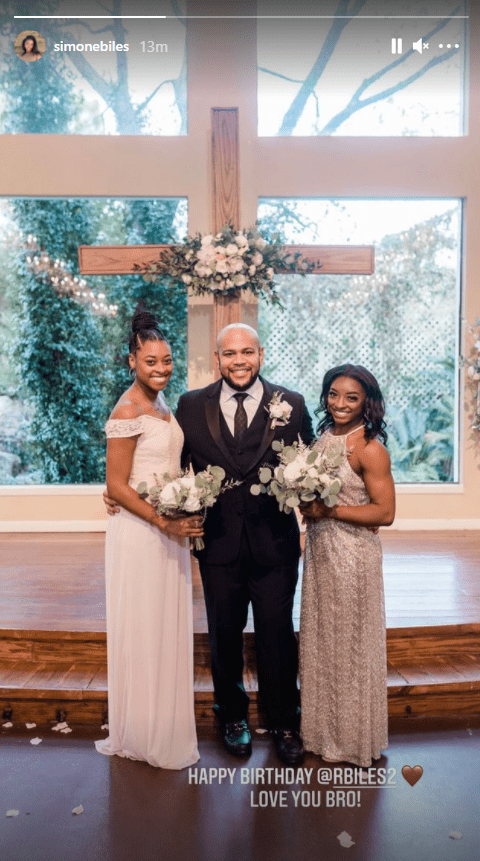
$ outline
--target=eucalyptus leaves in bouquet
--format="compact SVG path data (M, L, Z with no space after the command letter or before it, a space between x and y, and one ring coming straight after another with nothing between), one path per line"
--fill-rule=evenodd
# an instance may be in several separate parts
M199 232L193 237L187 236L183 244L173 244L160 252L158 260L147 264L135 264L135 270L144 274L145 281L156 281L165 277L172 282L182 282L194 296L208 294L236 297L241 290L251 290L254 295L263 297L274 304L281 305L277 292L277 286L274 279L276 270L286 273L296 273L304 276L322 264L304 259L299 252L291 252L284 248L278 236L274 235L269 241L262 237L256 228L244 230L235 230L232 225L226 225L219 233L202 236Z
M145 481L141 482L137 487L137 492L141 498L147 499L156 510L158 514L174 518L200 513L204 519L207 509L212 507L221 493L240 483L232 480L224 483L225 472L221 467L208 465L206 469L194 475L187 470L181 472L174 477L164 474L160 479L154 474L155 484L150 489ZM194 539L195 550L203 550L205 545L202 538L198 537Z
M276 497L280 510L289 513L302 502L310 502L319 496L329 508L337 504L341 483L337 473L343 458L340 443L338 449L334 448L327 453L322 453L314 448L310 448L300 441L288 446L277 440L272 443L272 448L278 452L280 463L278 467L262 466L259 471L259 484L252 485L250 490L253 495L264 493Z

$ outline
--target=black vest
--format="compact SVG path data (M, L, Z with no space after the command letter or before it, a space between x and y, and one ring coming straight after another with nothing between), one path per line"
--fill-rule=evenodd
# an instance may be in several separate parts
M263 440L266 422L268 418L268 414L263 407L263 402L261 402L256 413L246 431L240 445L236 443L220 408L220 427L222 435L231 456L234 461L237 465L242 474L246 474Z

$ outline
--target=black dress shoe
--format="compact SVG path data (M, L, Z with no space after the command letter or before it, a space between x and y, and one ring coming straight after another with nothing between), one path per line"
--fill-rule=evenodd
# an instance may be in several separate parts
M298 731L291 729L274 729L271 732L278 757L287 765L299 765L303 760L305 751Z
M251 737L250 732L246 720L240 720L225 723L222 729L222 736L224 745L229 753L238 756L248 756L252 754Z

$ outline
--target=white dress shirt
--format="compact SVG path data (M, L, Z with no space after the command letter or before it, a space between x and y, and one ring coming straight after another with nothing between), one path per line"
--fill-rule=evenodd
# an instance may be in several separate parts
M230 431L234 436L234 418L238 403L235 397L239 392L235 390L223 379L220 396L220 408ZM264 394L263 385L258 377L253 384L247 389L241 391L248 396L244 400L244 406L247 416L247 428L255 416Z

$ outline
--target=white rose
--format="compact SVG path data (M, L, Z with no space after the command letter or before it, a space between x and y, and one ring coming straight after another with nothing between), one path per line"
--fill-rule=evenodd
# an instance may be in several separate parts
M303 470L301 464L296 460L285 466L284 471L284 478L288 481L295 481L301 477Z
M227 278L225 282L225 287L233 287L234 285L233 281L231 279Z
M183 506L185 511L190 512L194 512L200 510L201 507L199 499L195 494L191 494L188 499L184 502Z
M329 474L324 473L319 476L319 480L325 487L329 487L333 482L335 480L328 475Z
M250 262L256 266L258 266L262 263L263 259L262 255L257 251L252 257Z
M160 494L160 501L164 504L169 506L175 504L176 500L176 496L181 490L179 482L171 482L163 488Z
M475 373L475 369L473 366L469 366L467 372L468 378L469 376L472 380L474 377Z
M266 271L267 276L269 280L273 280L274 276L274 270L272 267L268 267Z
M191 276L185 274L183 275L182 276L182 281L187 285L189 285L190 284L192 280Z
M184 488L190 491L191 490L196 489L195 476L190 474L191 475L182 476L178 481L180 487Z
M197 260L203 263L208 263L215 259L216 255L216 249L212 244L201 249L197 253Z
M233 281L235 286L240 287L244 285L247 281L246 277L242 274L238 274L234 276Z
M251 265L248 269L248 273L251 277L252 276L255 274L256 269L255 265Z
M228 244L225 250L225 253L229 256L237 255L238 253L238 247L235 243L231 243L229 244Z
M231 270L233 272L241 272L244 268L244 262L242 258L238 257L231 257L229 261Z
M216 271L220 273L221 274L225 274L229 272L230 271L230 267L228 261L224 258L218 258L216 262Z
M235 242L239 248L246 248L249 244L248 240L243 234L239 233L235 238Z
M257 249L263 250L263 249L267 244L267 242L261 237L255 240L255 245Z
M205 235L201 240L201 245L203 246L210 245L213 241L213 235ZM217 238L221 238L221 234L217 234Z
M196 273L201 277L206 277L212 275L212 269L208 266L204 265L200 263L197 263L194 268Z
M283 416L284 412L284 407L285 406L280 403L274 403L276 404L271 404L269 411L271 416L274 418L280 418Z
M308 468L307 473L308 476L315 479L318 477L318 473L314 466Z

